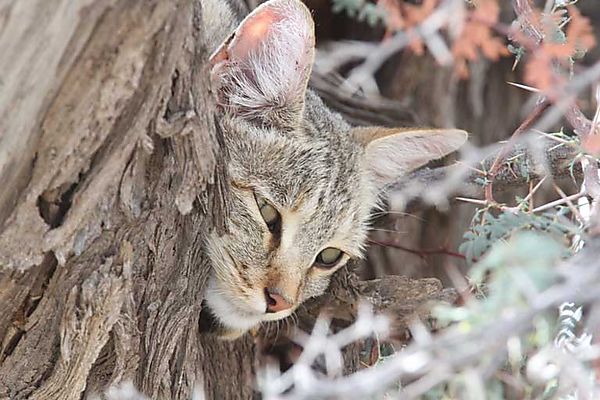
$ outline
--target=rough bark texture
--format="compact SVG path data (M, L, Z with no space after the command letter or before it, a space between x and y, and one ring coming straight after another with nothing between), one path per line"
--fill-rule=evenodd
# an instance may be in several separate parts
M2 53L3 89L1 93L0 213L2 228L0 235L0 335L2 342L0 389L1 398L77 399L116 381L132 380L140 391L153 398L189 398L194 385L204 383L210 398L249 398L252 394L251 376L253 369L249 339L230 344L199 337L197 323L207 269L199 246L206 232L221 225L225 187L219 133L215 131L205 64L200 2L185 0L171 2L27 0L1 3L0 46ZM227 384L220 383L220 372L228 377Z

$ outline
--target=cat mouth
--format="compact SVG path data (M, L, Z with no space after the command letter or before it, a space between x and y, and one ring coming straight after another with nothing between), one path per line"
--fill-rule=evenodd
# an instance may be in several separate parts
M222 287L222 282L219 282L217 278L213 276L210 280L202 305L202 309L200 317L200 326L201 332L205 332L218 333L224 330L226 331L235 330L244 332L259 325L262 322L278 320L288 317L292 313L295 308L273 313L266 313L266 303L263 310L259 305L258 294L255 303L255 307L240 299L231 298Z
M200 317L200 329L204 332L219 332L224 327L229 330L246 331L257 326L262 322L278 320L288 317L296 307L276 312L268 312L268 304L263 290L250 290L242 291L231 282L235 279L226 279L213 271L206 289ZM220 250L224 268L232 270L240 270L238 262L224 245ZM231 267L224 267L227 263Z

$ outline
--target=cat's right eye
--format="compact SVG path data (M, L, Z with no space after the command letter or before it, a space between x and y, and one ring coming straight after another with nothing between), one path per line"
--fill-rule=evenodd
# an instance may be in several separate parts
M317 256L315 261L315 265L321 268L331 268L338 264L342 257L344 253L339 249L331 247L328 247L320 252Z
M270 232L274 233L280 228L281 217L279 213L276 208L259 195L255 194L256 202L260 212L263 219L270 231Z

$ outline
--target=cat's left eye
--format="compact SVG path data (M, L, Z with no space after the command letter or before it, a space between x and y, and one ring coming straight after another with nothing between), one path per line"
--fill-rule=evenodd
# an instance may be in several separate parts
M263 219L269 229L272 233L276 231L280 225L281 216L275 207L269 203L262 197L256 194L255 193L255 198L260 212Z
M315 265L322 268L331 268L338 264L344 253L339 249L330 247L321 251L317 256L315 261Z

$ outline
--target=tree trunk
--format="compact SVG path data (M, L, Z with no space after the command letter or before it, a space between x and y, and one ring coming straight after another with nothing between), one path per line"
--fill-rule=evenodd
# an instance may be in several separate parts
M0 397L15 399L77 399L122 381L131 380L139 391L152 398L190 398L195 386L203 385L208 398L250 398L252 394L252 343L248 338L229 343L198 335L198 320L207 269L200 243L212 227L222 228L225 190L221 138L214 125L199 1L59 0L0 1L0 69L2 73L0 96L0 327L2 350L0 361Z

